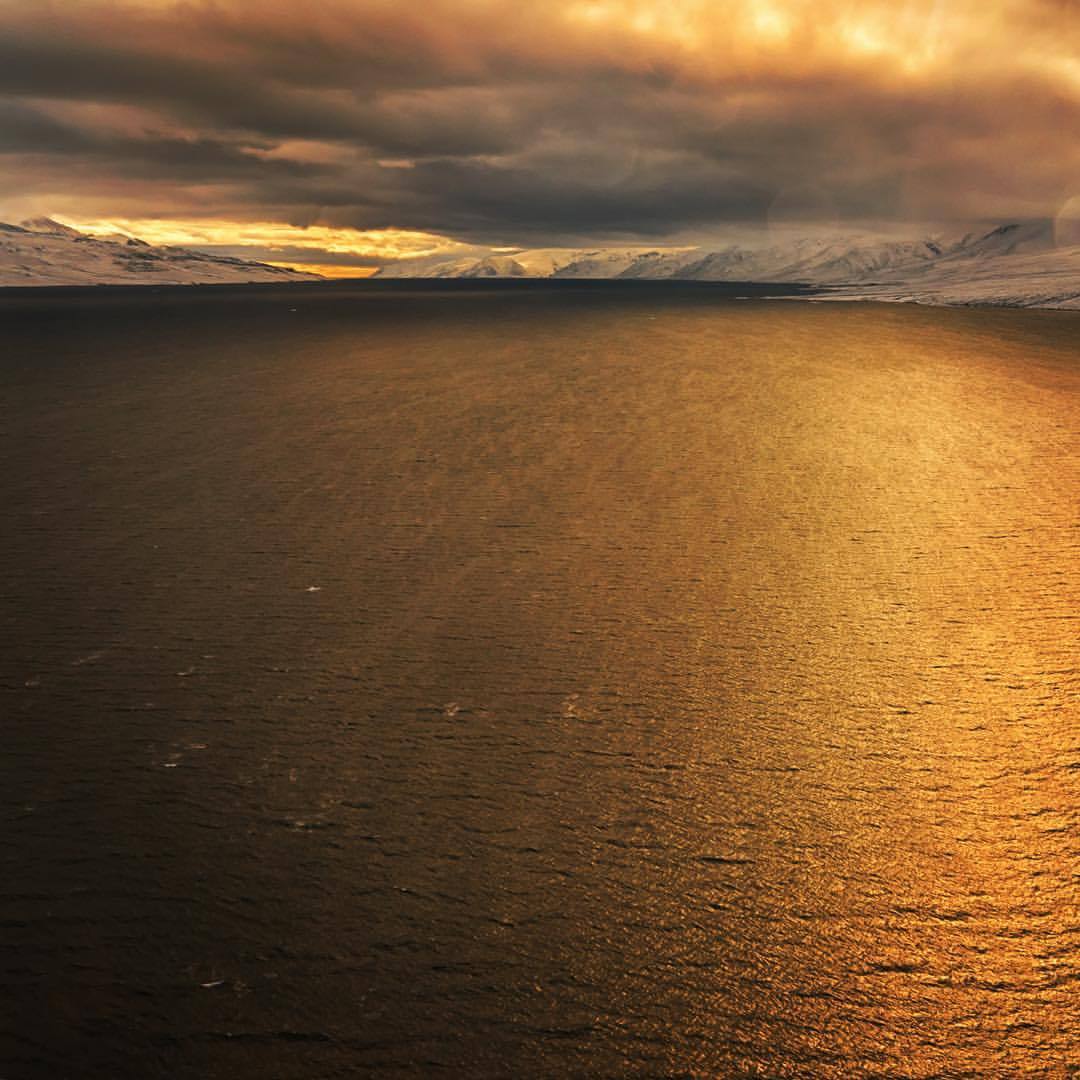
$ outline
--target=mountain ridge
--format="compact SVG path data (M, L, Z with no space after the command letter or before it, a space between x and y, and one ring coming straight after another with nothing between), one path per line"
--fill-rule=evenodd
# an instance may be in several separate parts
M760 246L733 243L715 247L629 247L490 249L405 260L380 268L377 278L461 279L532 278L568 280L745 282L806 285L816 299L871 300L948 305L989 305L1080 309L1080 243L1056 241L1054 222L1008 223L954 237L937 235L900 239L861 234L805 236ZM317 281L320 275L178 247L156 246L126 234L91 236L49 217L37 217L16 225L0 223L0 287L109 284L195 284Z
M839 236L803 237L758 248L733 243L717 248L622 248L506 250L402 262L380 269L378 278L407 278L533 277L563 279L710 281L801 284L819 287L823 298L888 300L946 304L972 304L1080 308L1080 245L1056 246L1052 222L1008 223L953 239L935 235L918 238L890 239L856 234Z
M320 280L319 276L257 262L175 247L156 246L134 237L116 234L106 237L94 237L48 217L37 217L15 225L0 222L0 287L117 284L198 284L305 281Z

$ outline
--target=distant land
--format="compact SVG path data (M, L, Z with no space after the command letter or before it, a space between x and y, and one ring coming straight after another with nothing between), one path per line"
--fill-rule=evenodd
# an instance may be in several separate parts
M862 236L803 238L763 247L732 245L713 250L699 248L652 248L550 249L484 252L466 257L441 256L384 266L378 277L475 278L534 277L568 279L669 280L808 284L822 287L821 295L836 298L965 305L973 304L1080 309L1080 244L1056 236L1053 222L1009 224L947 240L938 236L911 241Z
M377 279L509 279L516 278L769 283L811 285L817 298L953 305L980 305L1080 309L1080 246L1075 235L1057 235L1052 221L1008 224L951 238L937 236L902 240L865 235L800 238L760 247L733 244L715 249L700 247L625 247L562 249L477 249L464 256L460 254L402 260L379 269ZM196 284L318 281L318 274L176 247L155 246L125 235L94 237L46 217L15 225L0 224L0 287L111 284Z
M50 218L38 218L15 225L0 223L0 287L114 284L196 284L319 281L318 275L240 259L213 255L184 248L155 246L125 235L103 238L90 236Z

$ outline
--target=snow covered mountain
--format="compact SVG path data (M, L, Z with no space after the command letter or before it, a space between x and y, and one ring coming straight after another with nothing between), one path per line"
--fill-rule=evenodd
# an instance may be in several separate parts
M822 296L840 299L869 299L946 304L989 304L1080 309L1080 246L1055 246L1053 225L1047 222L1006 225L952 239L937 237L899 240L868 236L802 238L766 247L731 245L715 250L618 248L590 250L551 249L505 252L401 262L381 269L379 277L542 277L572 279L724 281L798 283L820 286Z
M137 239L119 235L107 238L91 237L49 218L38 218L15 225L0 223L0 287L13 286L119 284L189 284L304 281L317 280L317 276L254 262L212 255L181 248L153 246Z
M529 278L802 283L817 287L820 298L918 302L932 304L983 304L1080 309L1080 244L1062 245L1049 221L1007 225L954 238L897 239L863 235L806 237L760 247L732 244L721 248L477 249L471 253L403 260L380 270L381 278ZM0 287L28 285L126 284L139 283L186 284L317 281L317 275L180 248L153 246L129 236L92 237L46 217L14 225L0 224Z
M984 234L970 235L943 250L941 255L920 265L907 264L885 269L835 289L833 295L844 298L960 305L978 304L1069 309L1080 310L1080 245L1055 246L1051 226L1037 224L1005 225Z

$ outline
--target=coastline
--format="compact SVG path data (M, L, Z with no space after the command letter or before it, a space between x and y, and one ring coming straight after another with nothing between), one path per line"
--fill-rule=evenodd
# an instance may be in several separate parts
M997 289L987 295L948 296L935 293L901 290L886 285L820 284L808 282L710 281L683 279L558 278L544 277L481 278L369 277L342 279L321 278L279 281L154 282L148 281L56 284L51 282L0 284L0 300L62 298L85 299L126 296L258 293L263 294L296 290L343 293L355 290L370 294L419 291L454 293L482 291L578 291L584 293L625 292L716 292L729 299L904 305L935 308L1080 312L1080 291L1056 297L1004 296Z

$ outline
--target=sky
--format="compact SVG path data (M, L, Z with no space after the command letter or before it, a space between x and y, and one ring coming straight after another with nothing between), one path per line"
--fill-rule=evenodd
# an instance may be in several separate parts
M695 243L740 234L819 228L925 230L1080 214L1080 0L331 0L0 0L0 221L46 214L96 232L126 231L154 242L178 243L348 274L403 258L473 249Z

